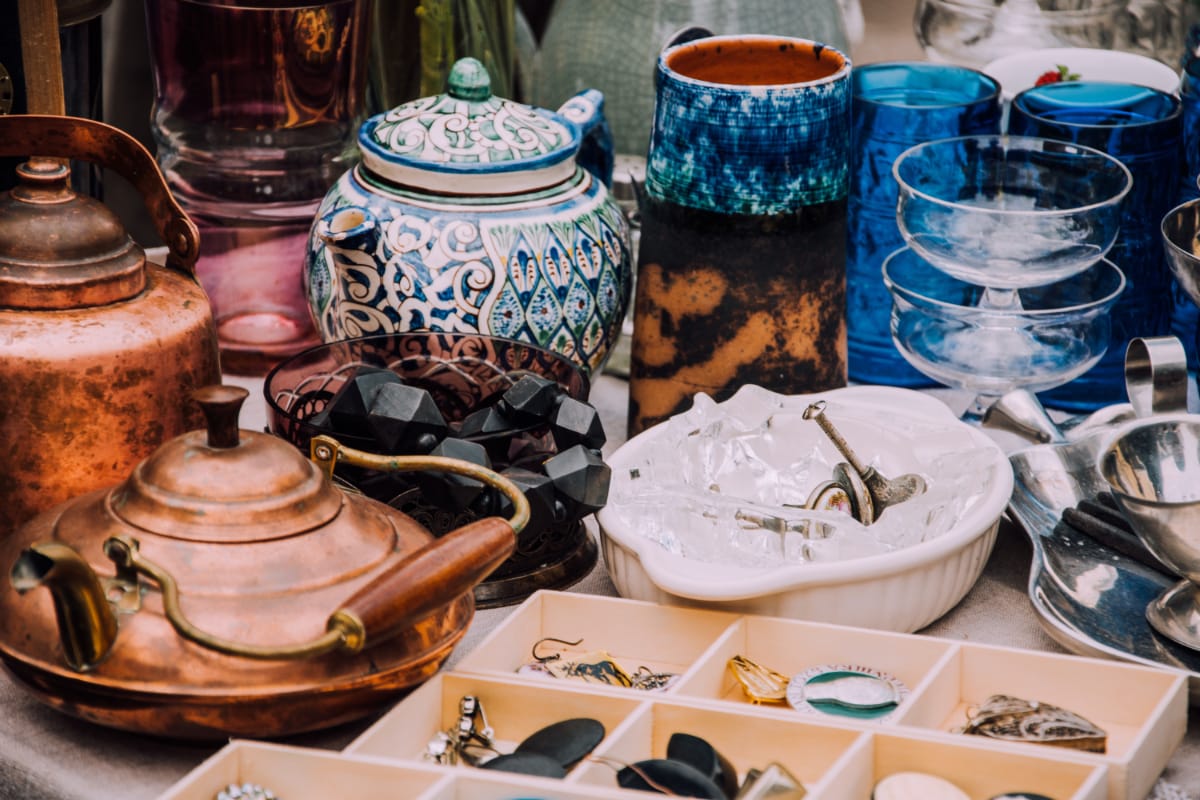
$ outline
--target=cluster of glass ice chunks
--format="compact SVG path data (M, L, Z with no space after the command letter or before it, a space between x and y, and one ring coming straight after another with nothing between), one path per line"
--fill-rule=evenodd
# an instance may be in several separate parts
M861 462L890 478L872 447L888 447L911 465L892 472L915 472L927 480L925 493L888 508L870 527L839 511L810 511L804 507L813 488L832 477L833 465L844 460L815 423L802 417L804 407L781 395L763 392L750 402L718 404L705 394L697 394L692 409L665 422L638 462L614 472L610 507L625 525L677 555L701 561L749 567L836 561L882 554L923 542L951 531L997 479L995 450L981 446L956 420L931 421L889 413L889 409L827 403L826 414L842 431ZM851 441L851 429L859 433L859 442Z

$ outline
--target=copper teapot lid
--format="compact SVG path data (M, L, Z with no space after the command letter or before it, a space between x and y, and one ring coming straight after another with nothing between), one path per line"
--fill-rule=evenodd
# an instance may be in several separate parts
M52 125L65 113L59 22L66 25L95 16L107 3L90 0L66 0L60 10L53 0L18 0L28 115L1 115L4 155L33 156L16 170L20 183L0 199L0 307L55 310L105 305L133 298L144 290L147 281L144 251L134 243L115 214L94 199L77 195L69 186L70 171L64 159L81 156L114 169L139 187L147 171L140 168L138 156L149 155L129 136L109 126L82 120L72 127Z
M18 167L19 184L0 199L0 306L27 309L65 309L109 304L137 296L146 286L144 251L129 237L117 216L95 199L77 195L69 186L70 170L61 160L36 157Z
M326 480L319 467L279 437L237 428L238 413L249 392L242 387L222 385L201 388L193 394L205 414L208 429L188 432L168 442L135 468L127 480L112 491L107 502L112 513L127 524L168 538L211 543L240 543L278 539L309 531L329 523L341 510L345 496L332 482Z

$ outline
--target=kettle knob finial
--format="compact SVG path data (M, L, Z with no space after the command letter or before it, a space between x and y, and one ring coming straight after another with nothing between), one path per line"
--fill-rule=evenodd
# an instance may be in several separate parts
M222 384L202 387L193 392L193 397L199 404L205 417L208 437L207 443L210 447L224 449L236 447L239 442L239 432L238 419L241 406L250 393L243 387Z

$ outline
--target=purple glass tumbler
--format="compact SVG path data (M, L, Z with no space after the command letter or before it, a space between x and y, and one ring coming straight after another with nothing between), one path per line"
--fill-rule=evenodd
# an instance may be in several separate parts
M307 237L317 208L329 187L356 159L355 137L363 116L371 0L338 0L300 5L279 0L145 0L156 91L152 123L159 163L174 194L200 229L201 250L196 272L211 301L217 322L223 371L238 374L263 374L284 358L319 343L303 289L302 276Z

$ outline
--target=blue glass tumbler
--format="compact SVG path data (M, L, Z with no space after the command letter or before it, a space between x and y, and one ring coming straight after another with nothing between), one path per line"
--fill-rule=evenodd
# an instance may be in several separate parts
M905 245L895 220L898 190L891 168L897 156L910 147L927 141L964 135L999 133L1001 115L1000 86L994 79L978 71L960 66L914 62L885 62L856 67L852 73L852 146L850 151L851 177L847 216L847 308L848 370L851 381L909 387L933 386L931 379L914 369L898 352L890 332L891 299L882 279L882 263L889 254Z
M1069 141L1098 149L1122 161L1135 179L1122 210L1120 235L1107 257L1125 273L1128 287L1112 310L1112 332L1109 348L1098 364L1076 380L1040 395L1046 405L1075 412L1086 412L1127 400L1124 373L1125 349L1132 338L1162 336L1171 333L1174 282L1165 258L1160 231L1161 220L1175 202L1181 155L1182 107L1178 97L1155 89L1131 84L1091 82L1064 82L1028 89L1013 98L1008 125L1009 133Z

